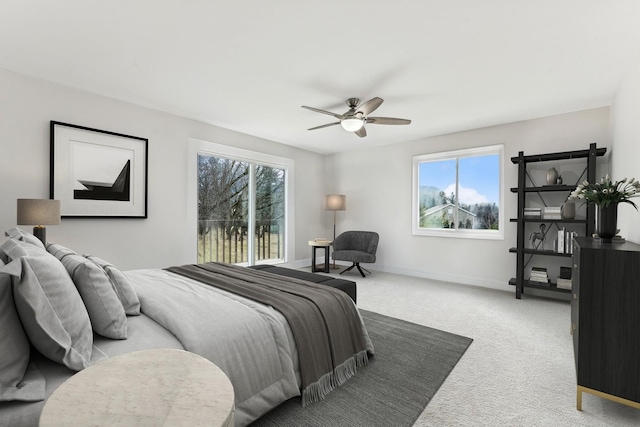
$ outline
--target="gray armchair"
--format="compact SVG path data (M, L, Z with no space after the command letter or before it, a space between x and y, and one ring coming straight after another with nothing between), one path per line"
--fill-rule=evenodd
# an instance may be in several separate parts
M340 273L340 275L356 267L364 278L365 276L364 270L370 274L370 272L360 266L360 263L374 263L376 260L376 252L379 240L379 236L377 232L361 231L347 231L336 237L333 244L334 251L332 256L334 260L347 261L352 262L352 265Z

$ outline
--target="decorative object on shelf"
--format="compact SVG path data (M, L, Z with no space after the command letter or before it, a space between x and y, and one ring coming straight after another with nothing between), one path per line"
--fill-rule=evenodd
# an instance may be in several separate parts
M61 223L60 206L60 200L42 199L17 199L17 225L34 225L33 233L42 243L46 245L46 230L45 225L58 225Z
M572 289L572 281L573 280L569 279L558 278L557 280L557 284L556 284L559 289L563 289L570 290Z
M547 171L546 178L546 180L548 185L555 185L559 176L557 170L554 168L552 168Z
M544 245L544 243L546 232L546 225L544 224L540 224L539 231L530 233L529 238L529 239L531 243L531 248L533 249L537 249L541 246L539 245Z
M632 178L628 181L626 177L620 181L612 181L608 173L597 183L591 184L585 180L572 192L570 198L583 200L594 203L597 207L597 233L599 237L605 241L610 241L617 234L617 207L619 203L629 203L638 211L637 205L629 198L638 196L640 193L640 182Z
M574 219L576 211L574 202L567 202L562 205L561 210L561 215L563 219Z
M556 180L556 185L561 185L563 184L563 180L561 176L558 176Z
M605 241L609 241L616 235L617 229L617 213L618 203L611 203L608 205L600 205L597 207L598 211L596 226L598 236Z

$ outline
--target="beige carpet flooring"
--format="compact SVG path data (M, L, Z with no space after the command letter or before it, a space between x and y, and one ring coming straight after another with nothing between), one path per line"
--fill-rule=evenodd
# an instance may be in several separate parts
M570 303L541 297L523 296L523 300L516 300L513 293L380 272L372 270L372 274L363 279L357 272L348 272L343 277L357 282L358 306L364 309L472 338L475 340L417 421L414 426L640 426L640 410L632 408L587 394L583 395L583 412L575 410L576 391L575 372L572 338L569 334L570 316ZM338 270L332 270L331 275L338 277Z

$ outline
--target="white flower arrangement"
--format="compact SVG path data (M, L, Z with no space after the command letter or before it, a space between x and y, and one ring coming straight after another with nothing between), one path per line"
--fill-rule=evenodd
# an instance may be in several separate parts
M592 202L599 206L606 207L613 203L629 203L637 210L639 209L634 202L629 198L640 195L640 182L634 178L627 181L627 177L620 181L611 181L609 174L606 174L599 183L591 184L585 180L572 192L569 198L585 200L585 202Z

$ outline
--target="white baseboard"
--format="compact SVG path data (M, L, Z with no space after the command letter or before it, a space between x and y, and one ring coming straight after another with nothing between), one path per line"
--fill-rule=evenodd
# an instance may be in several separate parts
M406 269L393 267L387 267L376 264L367 264L363 266L370 270L385 272L414 277L419 277L432 280L453 283L492 289L504 291L513 292L514 288L505 282L488 279L484 279L476 277L453 274L442 274L410 269ZM283 265L292 268L303 268L311 265L311 258L309 258L283 264ZM319 257L316 261L316 265L324 263L324 257ZM352 264L339 262L335 264L347 267Z
M375 270L415 277L419 277L439 281L461 284L504 291L513 292L514 288L505 282L489 279L485 279L476 277L453 274L442 274L423 271L399 268L391 267L377 266L370 269Z

